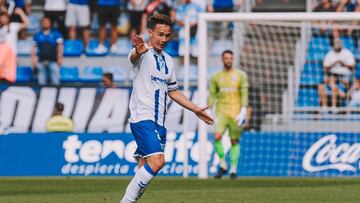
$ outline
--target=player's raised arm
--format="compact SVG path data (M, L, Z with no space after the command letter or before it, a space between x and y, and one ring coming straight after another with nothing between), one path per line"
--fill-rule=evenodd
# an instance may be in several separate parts
M175 101L177 103L187 109L195 113L199 119L203 120L206 124L210 125L214 124L214 120L206 111L208 108L208 106L201 108L196 105L189 100L180 90L176 89L168 92L169 97Z
M133 42L132 42L135 48L135 51L132 51L130 55L130 60L133 64L137 62L140 58L142 54L146 53L148 50L148 49L144 40L141 36L137 35L136 35L133 40Z

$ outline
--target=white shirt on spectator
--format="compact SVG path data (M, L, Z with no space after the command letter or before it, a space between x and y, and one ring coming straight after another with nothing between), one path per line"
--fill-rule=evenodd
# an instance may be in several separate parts
M340 63L335 64L330 70L330 72L334 74L348 76L352 74L352 71L347 67L346 66L353 66L355 65L355 61L353 53L348 49L344 48L342 48L340 52L336 52L332 49L327 53L324 59L323 64L324 67L328 67L335 63L336 61L340 61L344 64L347 65L345 66L341 65Z
M17 54L17 49L18 33L20 29L21 24L19 23L13 22L9 24L9 30L6 36L6 42L9 43L9 44L13 50L14 53Z
M45 1L44 10L47 11L65 11L66 9L66 0L47 0Z
M128 5L127 7L129 11L144 11L145 8L149 1L147 0L129 0ZM131 2L134 1L135 1L135 5Z

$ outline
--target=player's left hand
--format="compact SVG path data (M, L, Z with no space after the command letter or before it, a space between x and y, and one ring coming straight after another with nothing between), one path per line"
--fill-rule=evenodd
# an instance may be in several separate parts
M194 111L194 112L197 116L199 119L203 120L206 124L210 125L214 124L214 119L205 111L210 107L206 106L202 108L197 109L199 110Z

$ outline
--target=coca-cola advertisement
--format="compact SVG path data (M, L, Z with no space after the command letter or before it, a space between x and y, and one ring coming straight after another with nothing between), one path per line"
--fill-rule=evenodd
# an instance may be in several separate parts
M307 175L360 175L360 140L358 134L351 134L341 133L339 134L328 134L315 136L313 141L309 147L305 148L305 152L303 156L302 162L302 166Z

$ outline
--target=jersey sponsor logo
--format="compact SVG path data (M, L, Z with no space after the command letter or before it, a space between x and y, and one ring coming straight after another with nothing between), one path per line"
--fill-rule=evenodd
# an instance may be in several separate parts
M167 85L168 81L167 79L162 79L158 77L151 75L151 81L158 82L164 85Z
M350 143L342 143L338 145L336 144L337 138L335 134L331 134L325 136L321 138L310 147L306 152L303 158L302 165L305 170L309 172L318 172L332 169L337 170L341 172L345 171L356 172L358 167L360 170L360 162L359 164L360 156L360 143L348 144Z
M234 92L238 91L238 88L232 87L222 87L221 89L220 87L220 92Z

